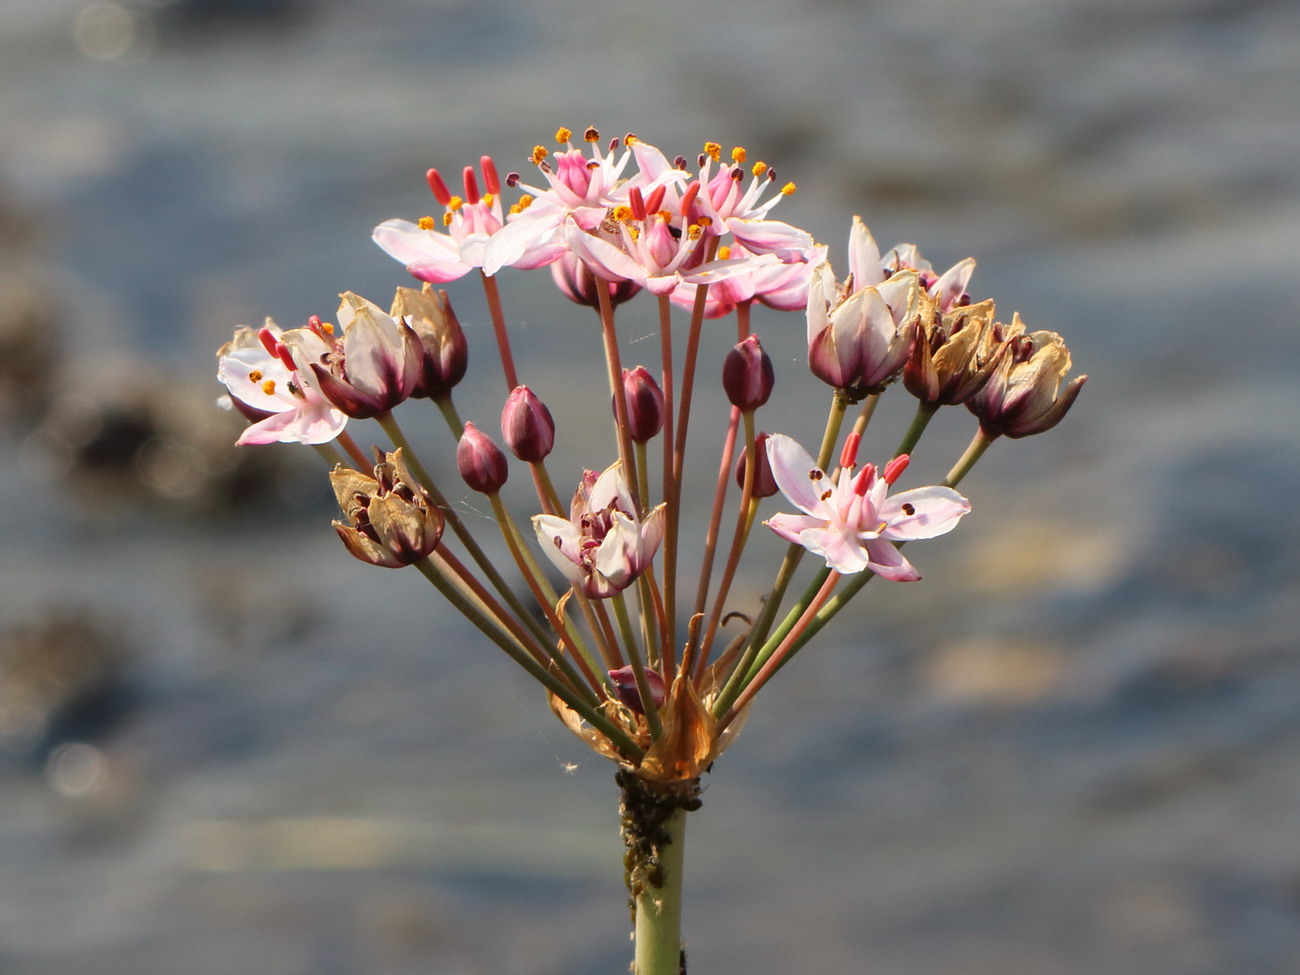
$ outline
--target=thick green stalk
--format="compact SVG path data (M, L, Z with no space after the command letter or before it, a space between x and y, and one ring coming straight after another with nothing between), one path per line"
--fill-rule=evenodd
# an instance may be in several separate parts
M678 807L663 824L659 859L658 886L647 882L636 897L635 948L634 975L678 975L682 970L681 958L682 954L681 923L686 811Z

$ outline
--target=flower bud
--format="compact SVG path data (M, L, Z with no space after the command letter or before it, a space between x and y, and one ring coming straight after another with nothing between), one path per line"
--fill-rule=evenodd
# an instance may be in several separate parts
M662 390L652 375L642 365L631 370L623 369L623 384L627 407L627 420L631 439L638 444L646 443L661 431L664 420L664 398Z
M375 476L371 477L349 468L337 467L330 474L331 483L347 522L334 521L334 528L352 555L370 564L396 568L420 561L438 546L444 526L444 518L424 488L409 474L399 450L385 455L374 470Z
M467 341L444 290L435 290L427 283L423 290L398 287L391 309L391 317L408 325L418 339L421 350L419 378L411 396L437 398L448 394L465 376L468 360Z
M1071 357L1060 334L1042 330L1025 335L1023 323L1017 314L1010 326L997 325L999 336L1005 335L1006 349L985 385L965 405L979 418L981 431L988 437L1002 435L1019 438L1046 431L1057 424L1073 404L1087 377L1076 377L1061 391L1060 384L1071 367Z
M773 475L766 448L768 433L759 433L755 439L755 454L757 461L753 485L752 496L760 499L775 495L779 489ZM735 466L735 478L738 486L743 490L747 463L747 452L742 452L739 457Z
M548 409L536 395L526 386L518 386L510 394L503 409L501 419L501 430L505 442L519 460L529 463L536 463L547 457L553 448L555 432L554 422Z
M633 297L641 290L640 286L629 280L605 281L593 274L583 261L570 251L566 250L559 259L550 264L553 279L559 289L573 302L598 309L600 305L598 288L606 287L612 306L617 306Z
M483 433L472 423L466 423L457 448L457 465L462 478L472 490L489 495L497 493L506 482L508 474L507 460L504 454L487 435Z
M774 383L774 370L770 359L762 348L757 336L752 334L731 349L724 361L722 380L724 388L731 403L743 412L751 412L766 403L771 394Z
M619 700L633 712L644 715L646 710L637 684L633 667L625 666L609 672L613 688ZM666 686L662 676L655 670L647 668L645 672L646 683L656 710L662 707L665 696Z

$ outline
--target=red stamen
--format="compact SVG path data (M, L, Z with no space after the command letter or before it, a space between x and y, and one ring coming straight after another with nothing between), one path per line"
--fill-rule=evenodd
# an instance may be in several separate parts
M257 334L261 342L267 353L278 358L279 354L279 350L283 345L272 331L268 327L264 327L258 330Z
M842 451L840 459L840 466L845 469L850 469L856 465L856 459L861 439L861 435L856 432L852 432L847 438Z
M639 221L644 221L647 213L647 207L640 191L639 187L634 186L629 189L628 199L630 207L635 218Z
M660 185L654 189L645 204L647 212L652 213L658 212L661 208L666 192L666 186Z
M852 486L854 493L859 496L865 496L873 485L876 479L876 467L868 462L854 480Z
M682 197L680 207L684 219L690 221L690 211L700 191L700 184L698 180L694 180L687 188Z
M484 183L489 194L499 195L500 191L500 181L496 167L494 162L490 156L484 155L480 161L484 179Z
M893 485L909 465L910 461L910 456L906 454L902 454L892 459L885 467L882 476L887 484Z
M444 206L448 205L452 196L450 192L438 171L431 167L426 174L426 179L433 194L439 203Z
M465 196L468 203L472 205L479 202L480 197L477 179L474 169L470 166L466 166L463 171L464 175Z

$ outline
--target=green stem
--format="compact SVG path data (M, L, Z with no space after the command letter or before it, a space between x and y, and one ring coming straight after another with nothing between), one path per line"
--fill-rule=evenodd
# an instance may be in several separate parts
M910 426L894 453L895 457L912 452L938 408L920 403Z
M686 811L678 807L663 823L660 843L658 885L647 882L636 897L635 950L634 975L679 975L682 971L682 949L681 928L685 827Z

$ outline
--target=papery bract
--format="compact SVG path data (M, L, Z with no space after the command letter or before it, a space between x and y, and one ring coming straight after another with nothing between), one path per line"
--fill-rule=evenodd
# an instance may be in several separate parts
M879 477L873 465L868 464L855 475L846 468L834 484L799 444L787 436L775 434L768 439L767 450L773 476L782 492L803 514L778 514L764 522L779 535L824 558L827 566L845 575L868 570L893 581L915 581L921 576L892 543L930 538L949 532L971 508L965 498L950 488L938 486L916 488L888 498L889 478Z

